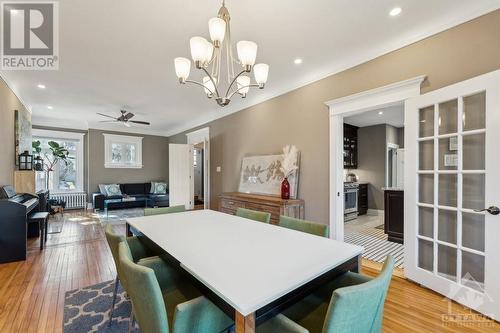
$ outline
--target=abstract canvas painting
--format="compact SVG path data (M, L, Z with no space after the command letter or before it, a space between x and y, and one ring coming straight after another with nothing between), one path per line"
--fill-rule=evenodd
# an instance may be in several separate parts
M281 194L281 185L284 175L281 169L281 165L283 160L283 155L262 155L256 156L243 157L239 187L239 192L260 194L279 195ZM290 184L290 198L296 198L298 188L299 168L287 178ZM297 167L299 164L299 154L297 157Z
M16 167L18 164L18 158L19 154L25 151L32 153L32 135L31 114L27 111L20 110L15 110L15 119L14 123L15 129L14 128L15 138L15 155Z

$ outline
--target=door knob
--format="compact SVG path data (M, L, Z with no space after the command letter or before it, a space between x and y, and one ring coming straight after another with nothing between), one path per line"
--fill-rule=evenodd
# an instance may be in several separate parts
M492 215L499 215L500 213L500 208L499 208L496 206L491 206L489 207L484 209L478 210L474 210L477 212L481 212L486 211Z

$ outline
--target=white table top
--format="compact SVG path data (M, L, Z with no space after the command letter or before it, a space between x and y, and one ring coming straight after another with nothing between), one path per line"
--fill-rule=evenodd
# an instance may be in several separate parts
M362 253L362 247L246 219L210 210L195 211L131 218L127 218L127 222L153 241L178 260L184 268L244 316L253 312L330 270Z

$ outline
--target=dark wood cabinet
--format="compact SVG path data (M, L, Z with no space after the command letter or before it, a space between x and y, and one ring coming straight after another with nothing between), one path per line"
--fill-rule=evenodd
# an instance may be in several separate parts
M358 150L357 133L358 127L347 124L344 124L344 169L356 169L358 164L357 151Z
M387 235L389 241L395 242L403 244L404 238L404 191L398 190L384 190L384 230Z
M366 183L361 183L360 185L359 183L358 198L358 215L363 215L367 214L368 206L368 184Z

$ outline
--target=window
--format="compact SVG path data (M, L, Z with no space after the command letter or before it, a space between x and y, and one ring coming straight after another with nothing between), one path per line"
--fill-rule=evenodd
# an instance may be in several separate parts
M40 156L43 160L45 171L36 171L36 190L47 189L54 193L63 192L70 192L83 191L83 133L76 133L53 131L33 129L33 141L40 141L41 152ZM59 160L53 167L51 172L47 172L47 167L51 164L54 159L48 143L52 140L69 151L66 162Z
M105 140L105 168L142 168L142 137L117 135L103 133Z

